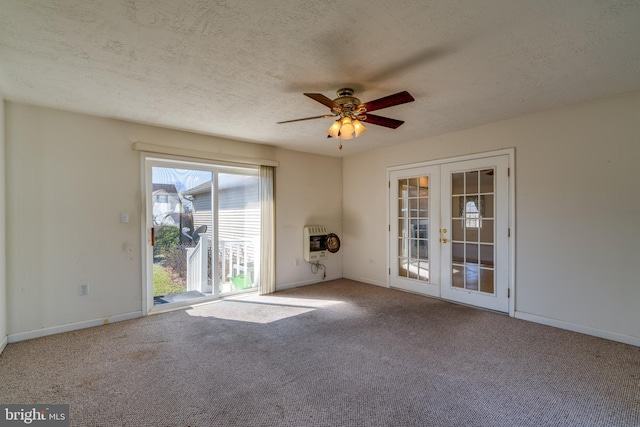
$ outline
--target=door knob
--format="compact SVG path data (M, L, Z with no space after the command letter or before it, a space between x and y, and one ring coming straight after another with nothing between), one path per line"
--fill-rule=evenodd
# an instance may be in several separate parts
M448 239L446 238L441 238L441 242L444 243L448 243Z

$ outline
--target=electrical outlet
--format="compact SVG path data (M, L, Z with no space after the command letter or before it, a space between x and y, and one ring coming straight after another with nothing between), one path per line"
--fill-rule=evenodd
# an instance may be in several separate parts
M88 284L81 284L80 287L80 296L84 296L88 295Z
M299 266L300 264L300 258L295 258L295 266Z

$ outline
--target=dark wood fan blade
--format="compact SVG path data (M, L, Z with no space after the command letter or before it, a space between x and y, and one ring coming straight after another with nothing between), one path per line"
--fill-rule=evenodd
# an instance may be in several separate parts
M382 126L395 129L404 123L404 121L389 118L370 114L366 113L366 119L360 121L368 123Z
M304 118L296 119L285 121L277 122L277 124L289 123L293 122L309 120L324 118L336 117L333 115L323 115L321 116L317 116Z
M411 102L415 100L407 91L403 91L398 93L381 98L362 104L366 109L367 112L373 111L381 109L387 108L405 103Z
M304 95L309 97L323 104L331 109L335 108L340 109L340 105L334 102L334 101L323 95L318 93L304 93Z

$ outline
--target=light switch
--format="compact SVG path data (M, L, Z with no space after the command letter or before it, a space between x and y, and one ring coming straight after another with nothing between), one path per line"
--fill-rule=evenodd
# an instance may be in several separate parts
M123 223L128 223L129 221L129 213L127 212L121 212L120 215L120 222Z

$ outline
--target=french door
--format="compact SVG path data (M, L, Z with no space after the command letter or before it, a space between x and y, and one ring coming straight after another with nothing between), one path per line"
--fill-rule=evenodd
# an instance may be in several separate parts
M509 201L508 154L474 159L398 169L390 171L390 239L389 286L502 312L509 312Z
M439 268L440 246L438 232L440 217L440 173L438 165L420 167L390 172L391 205L390 242L391 248L390 275L393 279L390 285L409 291L434 296L440 296Z

